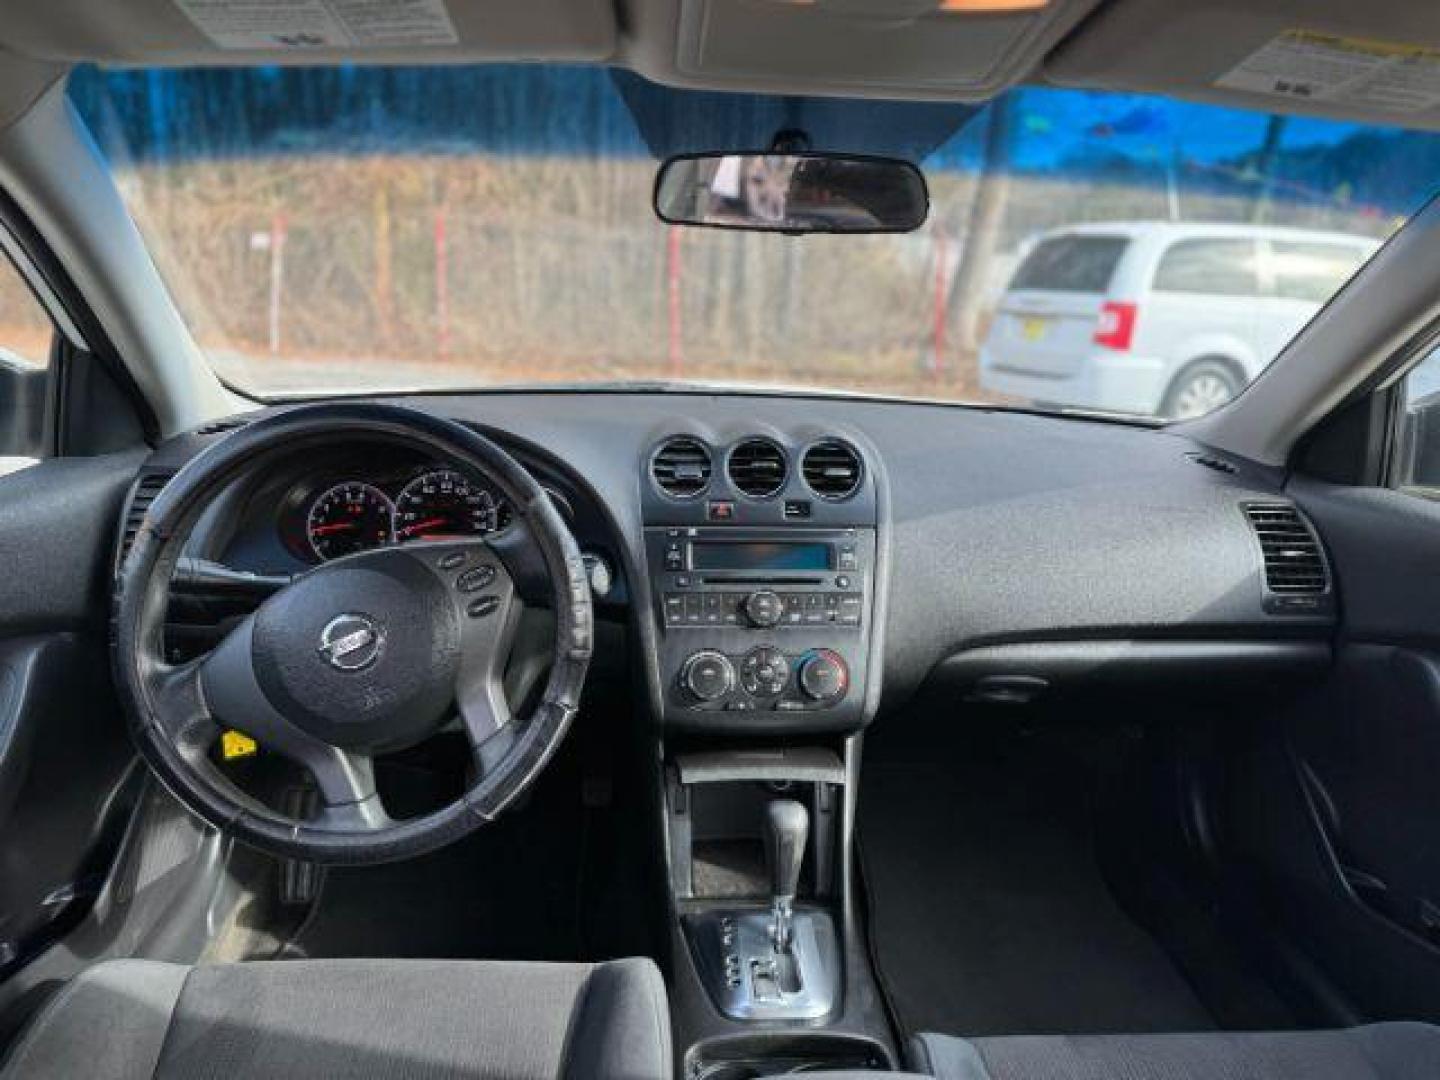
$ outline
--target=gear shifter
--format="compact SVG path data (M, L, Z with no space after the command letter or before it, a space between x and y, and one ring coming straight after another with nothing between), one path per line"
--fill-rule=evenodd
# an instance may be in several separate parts
M692 950L713 1001L728 1019L744 1022L810 1022L832 1015L840 1000L838 935L820 894L800 912L795 910L801 872L810 829L810 816L804 803L790 799L770 801L765 810L764 838L770 881L769 911L751 903L736 908L710 907L682 917Z
M771 910L770 937L773 948L778 953L788 951L792 940L793 905L796 898L809 829L809 816L803 804L794 800L774 800L767 805L766 850L771 879Z

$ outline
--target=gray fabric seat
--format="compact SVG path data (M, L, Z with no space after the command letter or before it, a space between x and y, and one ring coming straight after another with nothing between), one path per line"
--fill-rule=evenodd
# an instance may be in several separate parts
M270 1080L274 1078L351 1078L355 1080L521 1080L582 1077L597 1080L661 1080L672 1075L668 1012L661 974L649 960L625 960L593 965L443 961L337 960L186 966L127 960L98 964L67 984L31 1023L0 1068L2 1080L139 1080Z
M1440 1027L1417 1023L1384 1023L1333 1031L1000 1037L969 1040L934 1034L917 1035L910 1047L912 1066L941 1080L1276 1080L1416 1080L1440 1077Z

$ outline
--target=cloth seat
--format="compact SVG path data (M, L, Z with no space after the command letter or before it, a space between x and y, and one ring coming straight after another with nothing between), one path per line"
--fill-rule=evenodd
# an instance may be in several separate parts
M935 1034L920 1034L910 1044L912 1066L941 1080L1277 1080L1419 1080L1440 1077L1440 1027L1417 1023L1383 1023L1339 1030L1260 1033L1221 1033L998 1037L968 1040Z
M281 961L191 967L125 959L96 965L69 982L32 1020L0 1067L2 1080L142 1080L269 1080L283 1078L370 1080L570 1080L668 1080L672 1072L668 1011L661 974L649 960L623 960L593 965L411 960Z

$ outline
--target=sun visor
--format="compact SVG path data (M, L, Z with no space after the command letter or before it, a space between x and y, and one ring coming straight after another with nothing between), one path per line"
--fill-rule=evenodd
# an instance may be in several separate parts
M0 38L7 49L34 58L66 62L177 66L218 64L360 62L387 63L505 60L605 60L614 55L617 33L613 6L606 0L401 0L380 4L367 0L91 0L48 0L44 3L8 4Z
M1406 0L1368 0L1364 5L1332 0L1119 0L1104 7L1048 59L1042 73L1046 81L1059 86L1159 93L1263 111L1308 114L1386 125L1440 129L1440 5Z
M715 88L733 86L780 93L971 100L987 98L1023 77L1065 31L1094 6L1094 0L679 0L673 71L645 72L668 82Z

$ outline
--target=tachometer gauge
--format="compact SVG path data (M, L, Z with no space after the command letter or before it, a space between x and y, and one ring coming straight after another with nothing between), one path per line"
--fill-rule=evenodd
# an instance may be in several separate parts
M396 539L400 544L411 540L485 535L509 524L511 517L508 502L454 470L438 470L421 474L404 487L396 501Z
M307 537L314 552L323 561L391 543L394 537L395 506L382 491L370 484L352 481L339 484L323 492L311 505L307 518Z

